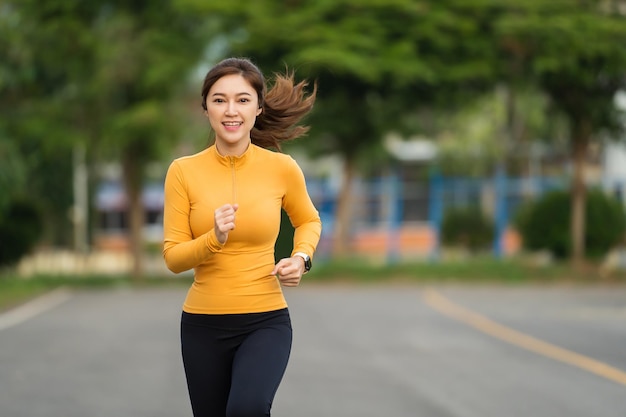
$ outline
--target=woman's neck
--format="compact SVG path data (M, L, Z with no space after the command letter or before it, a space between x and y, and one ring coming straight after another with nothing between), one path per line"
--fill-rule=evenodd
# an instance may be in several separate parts
M226 143L216 141L215 145L217 150L220 155L225 156L233 156L238 157L244 154L250 145L251 141L240 143L230 145Z

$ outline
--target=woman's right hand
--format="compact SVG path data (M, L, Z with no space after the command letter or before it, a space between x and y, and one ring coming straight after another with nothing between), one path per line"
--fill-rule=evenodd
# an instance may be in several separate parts
M218 240L221 244L225 244L227 240L229 232L235 228L235 213L238 208L238 204L226 204L222 206L215 210L214 215L214 228L216 236Z

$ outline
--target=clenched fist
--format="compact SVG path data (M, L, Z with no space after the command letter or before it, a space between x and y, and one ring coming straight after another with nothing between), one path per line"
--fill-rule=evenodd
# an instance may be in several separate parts
M298 286L300 282L305 269L304 261L302 257L297 256L281 259L275 266L271 274L277 276L282 286L293 287Z
M238 209L238 204L226 204L215 210L214 215L214 228L216 236L218 240L221 244L225 244L228 238L229 232L235 228L235 214Z

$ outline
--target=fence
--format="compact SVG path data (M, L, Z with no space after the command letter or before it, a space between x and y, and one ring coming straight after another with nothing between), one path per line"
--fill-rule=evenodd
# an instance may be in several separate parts
M409 258L439 259L441 250L440 231L445 211L449 208L477 206L494 220L496 231L492 252L497 258L516 252L521 244L519 238L511 226L512 220L522 203L552 189L562 188L567 185L564 179L542 178L508 178L500 172L492 178L473 179L444 177L433 170L425 181L403 181L396 173L373 180L357 180L353 185L352 213L349 226L353 251L357 254L384 259L388 262ZM313 179L308 184L310 194L320 213L324 227L318 253L323 258L332 258L336 203L339 191L323 181Z

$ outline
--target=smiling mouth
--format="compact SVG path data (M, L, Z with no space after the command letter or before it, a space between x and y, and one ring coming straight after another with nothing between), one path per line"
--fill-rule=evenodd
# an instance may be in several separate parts
M242 125L244 123L242 122L223 122L222 124L227 127L237 127Z

